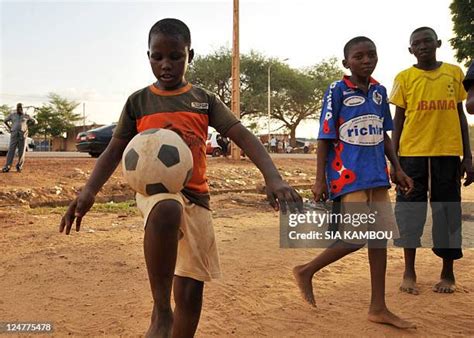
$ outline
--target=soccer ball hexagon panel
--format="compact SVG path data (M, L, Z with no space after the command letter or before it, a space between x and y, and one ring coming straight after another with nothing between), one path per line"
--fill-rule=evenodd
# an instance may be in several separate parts
M159 193L176 193L182 190L192 176L193 166L193 159L192 154L189 148L179 135L172 131L167 129L148 129L136 135L128 144L123 154L122 161L122 168L124 176L128 184L137 192L147 196Z

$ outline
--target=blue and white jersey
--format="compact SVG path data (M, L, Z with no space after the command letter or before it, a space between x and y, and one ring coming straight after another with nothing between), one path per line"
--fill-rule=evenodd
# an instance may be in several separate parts
M325 94L320 120L320 126L318 139L325 139L334 140L329 149L326 170L326 175L330 199L355 191L386 186L390 186L384 150L384 132L393 129L393 124L389 108L386 89L371 77L367 95L351 82L347 75L342 80L332 83Z

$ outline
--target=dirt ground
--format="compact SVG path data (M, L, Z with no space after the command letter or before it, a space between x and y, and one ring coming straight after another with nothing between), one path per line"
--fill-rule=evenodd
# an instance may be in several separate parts
M204 305L197 337L216 336L220 337L281 336L303 337L326 336L474 336L474 283L473 272L474 250L464 250L464 258L454 263L459 288L453 295L433 293L430 288L439 278L440 260L427 249L420 250L417 259L418 277L421 294L417 296L400 293L398 287L403 270L403 253L397 249L389 249L386 296L389 307L396 313L418 324L417 330L404 331L366 321L366 315L370 298L370 281L366 250L361 250L319 272L314 279L317 308L310 308L301 300L291 274L291 268L314 257L322 249L279 249L279 215L272 211L258 187L263 181L256 168L247 160L236 162L223 159L211 159L209 163L208 174L212 191L212 208L224 278L206 284ZM21 175L14 172L0 175L0 322L53 322L55 336L98 336L107 335L142 336L148 326L152 305L142 248L143 233L142 220L134 208L114 208L120 201L129 200L134 196L122 179L120 170L116 172L98 197L99 202L114 201L92 212L84 219L82 231L67 237L58 233L58 224L65 205L75 194L93 168L95 159L29 158ZM300 188L308 187L314 175L315 160L279 159L275 161L283 177ZM463 190L464 200L474 201L474 187Z

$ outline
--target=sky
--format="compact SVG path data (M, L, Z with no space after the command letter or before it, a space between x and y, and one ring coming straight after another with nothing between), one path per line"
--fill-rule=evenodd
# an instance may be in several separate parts
M168 17L179 18L190 27L193 47L197 55L207 55L222 46L232 48L232 0L190 1L0 1L0 104L16 105L20 101L26 106L33 105L38 106L47 101L48 93L53 92L81 103L75 112L86 115L86 123L94 122L104 124L117 121L127 97L133 92L150 84L155 80L151 72L146 53L149 28L158 20ZM240 52L245 53L255 50L269 57L284 59L292 67L298 68L310 66L330 57L342 58L342 48L350 38L360 35L368 36L376 43L379 61L373 76L390 90L395 75L415 62L414 57L408 53L408 40L411 32L421 26L432 26L444 44L438 51L438 60L457 64L448 40L453 36L451 16L449 8L450 0L398 0L394 1L352 0L317 1L313 0L240 0ZM315 137L316 121L309 121L297 129L297 137Z

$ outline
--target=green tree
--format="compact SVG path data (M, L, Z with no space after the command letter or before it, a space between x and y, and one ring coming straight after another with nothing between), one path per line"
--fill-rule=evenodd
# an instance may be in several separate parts
M35 136L39 135L43 136L45 140L57 134L57 130L61 128L60 118L59 115L54 112L52 107L48 106L43 106L36 109L36 115L35 117L38 123L29 127L29 136Z
M455 37L449 40L452 46L456 51L456 58L459 63L464 63L467 68L474 58L474 3L470 0L453 0L449 8L451 10L453 25L453 29L455 33Z
M79 106L79 102L71 101L54 93L50 93L48 96L50 100L48 104L59 117L61 121L62 130L58 130L51 136L58 136L65 132L70 128L74 127L74 123L80 121L82 118L80 114L73 112Z
M192 62L186 76L189 81L210 91L218 96L220 100L230 107L231 101L231 84L230 80L231 74L231 53L229 49L221 48L210 55L196 57Z
M215 94L229 107L231 106L231 51L225 48L221 48L213 53L205 56L200 56L194 59L187 74L187 79L191 82L204 88ZM241 98L240 113L242 118L261 111L261 106L264 101L266 84L266 65L268 62L263 56L255 52L252 52L241 56L240 75L240 94Z
M337 59L325 60L315 66L300 70L292 68L286 64L276 59L266 57L256 52L241 55L240 78L241 84L240 103L241 117L245 123L255 130L258 123L267 118L268 114L267 102L268 94L268 70L271 66L271 118L280 121L283 128L289 132L294 146L295 142L296 129L303 120L317 116L321 107L324 91L331 82L342 77L343 71L336 65ZM204 88L216 94L224 103L230 107L231 99L231 54L230 50L222 48L212 54L196 58L191 65L187 78L191 82Z
M3 122L4 120L9 114L13 109L13 107L11 107L5 104L1 105L0 106L0 122L3 126Z
M66 99L55 93L51 93L47 96L49 97L49 102L36 109L36 117L38 124L30 126L29 133L32 137L37 134L43 135L46 139L52 137L57 137L62 135L75 125L74 123L81 120L81 115L73 112L75 108L80 104L76 102Z
M337 64L337 58L331 58L306 69L298 70L294 69L282 64L275 68L272 77L272 83L276 82L279 86L272 85L272 101L271 117L282 122L285 128L289 131L291 139L292 146L296 146L296 130L300 123L305 120L318 117L322 106L323 98L325 92L330 83L341 78L344 73Z

